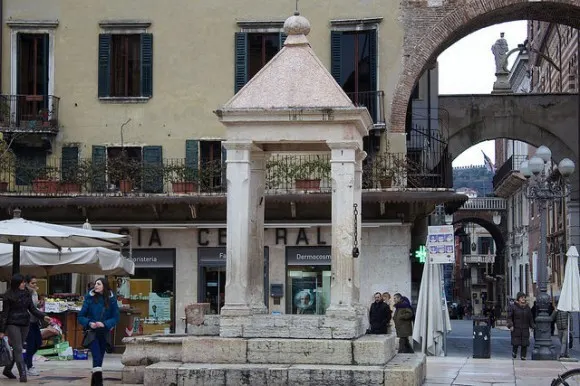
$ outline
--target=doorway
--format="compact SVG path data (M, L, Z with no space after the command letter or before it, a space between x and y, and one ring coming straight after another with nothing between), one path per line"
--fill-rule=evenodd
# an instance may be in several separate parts
M210 304L210 314L219 314L224 304L225 298L226 266L207 266L202 268L202 293L204 297L204 302Z

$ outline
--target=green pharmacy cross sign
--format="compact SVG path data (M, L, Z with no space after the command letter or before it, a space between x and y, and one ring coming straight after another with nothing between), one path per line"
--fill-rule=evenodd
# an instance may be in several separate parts
M415 252L415 256L421 264L426 262L427 254L427 250L425 246L423 245L421 245Z

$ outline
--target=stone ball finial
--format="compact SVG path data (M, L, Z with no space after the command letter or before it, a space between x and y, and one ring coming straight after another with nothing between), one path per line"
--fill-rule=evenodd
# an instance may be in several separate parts
M310 22L306 18L302 16L296 11L295 14L287 19L284 24L284 31L288 36L293 35L308 35L310 31Z

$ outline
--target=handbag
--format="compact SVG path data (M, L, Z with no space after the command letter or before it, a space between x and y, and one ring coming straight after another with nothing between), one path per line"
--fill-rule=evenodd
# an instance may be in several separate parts
M0 340L0 367L7 366L9 366L13 364L13 359L12 352L11 348L8 343L8 340L5 336L4 338Z
M87 326L83 331L82 347L86 348L90 348L90 347L92 343L96 338L96 331ZM103 318L105 310L105 308L104 307L101 313L100 322Z

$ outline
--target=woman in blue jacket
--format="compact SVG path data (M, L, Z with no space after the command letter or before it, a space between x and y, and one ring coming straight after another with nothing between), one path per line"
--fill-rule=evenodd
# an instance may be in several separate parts
M95 338L90 347L93 363L91 386L103 386L102 366L108 338L111 329L115 327L119 320L119 311L116 298L110 288L107 281L103 278L95 280L94 288L86 295L81 311L78 316L79 323L86 329L94 330L96 334Z

